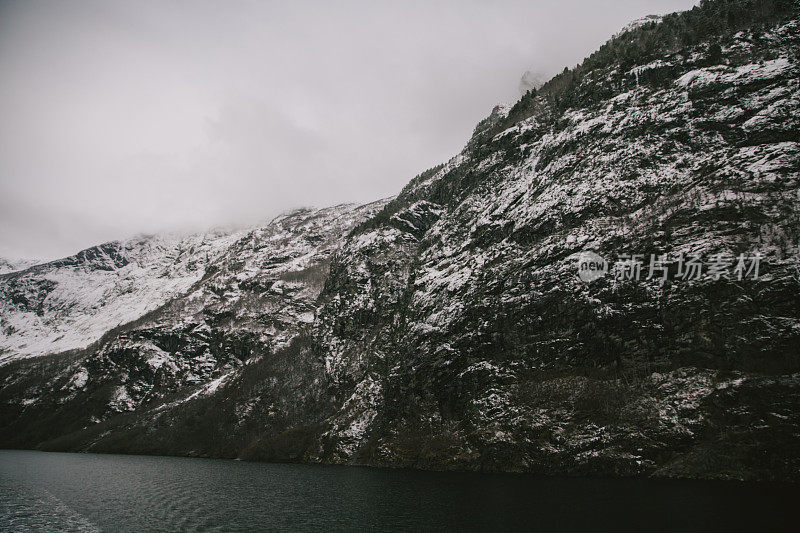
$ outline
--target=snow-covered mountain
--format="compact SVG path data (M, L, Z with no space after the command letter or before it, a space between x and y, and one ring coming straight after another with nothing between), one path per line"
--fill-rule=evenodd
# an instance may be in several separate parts
M56 353L86 347L114 328L136 319L182 294L201 278L207 266L240 236L235 233L210 233L190 236L171 235L143 236L123 242L111 242L82 251L71 257L0 275L0 327L4 335L0 339L0 360Z
M499 106L479 125L461 154L413 179L396 198L371 204L292 212L262 227L183 245L107 245L83 256L0 277L6 364L0 365L0 445L52 449L177 454L412 467L606 475L642 475L797 480L800 466L800 264L798 254L800 199L800 26L796 2L777 1L756 10L748 0L719 0L625 30L577 67L550 80L511 107ZM590 251L613 263L612 271L589 282L578 276L582 258ZM140 296L127 301L110 276L141 276L124 285ZM640 277L619 267L632 267L639 256ZM738 259L746 257L749 270L737 271ZM687 276L687 257L700 274Z
M26 269L39 263L34 260L10 260L0 257L0 274L5 274Z
M156 410L164 412L216 392L220 385L243 375L253 376L252 364L268 361L311 327L315 317L315 302L325 283L329 261L351 228L374 215L386 202L382 201L362 206L344 205L322 209L301 209L282 215L265 225L237 232L183 237L148 237L100 246L65 259L1 278L5 322L22 324L8 335L3 393L14 396L12 403L42 424L41 430L71 431L147 405L159 404ZM24 431L7 431L6 436L25 439ZM59 331L75 331L66 345ZM13 340L26 349L15 349ZM297 401L287 394L285 402ZM32 326L23 321L31 317Z

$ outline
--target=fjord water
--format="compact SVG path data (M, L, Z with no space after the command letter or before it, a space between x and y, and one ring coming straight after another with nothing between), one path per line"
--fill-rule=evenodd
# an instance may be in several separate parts
M124 531L403 530L468 530L597 531L631 529L642 531L766 531L788 526L787 521L799 500L800 488L788 485L633 479L552 478L516 475L429 472L312 465L245 463L237 461L163 457L50 453L27 451L0 451L0 531Z

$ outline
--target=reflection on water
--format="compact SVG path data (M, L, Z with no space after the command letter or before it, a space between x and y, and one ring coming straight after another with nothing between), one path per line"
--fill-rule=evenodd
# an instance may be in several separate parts
M800 487L787 485L629 479L546 478L530 476L424 472L329 466L245 463L232 461L160 457L47 453L22 451L0 451L0 531L146 531L355 530L410 530L519 529L539 531L617 531L623 528L644 531L774 530L779 526L790 532L790 512L800 496Z

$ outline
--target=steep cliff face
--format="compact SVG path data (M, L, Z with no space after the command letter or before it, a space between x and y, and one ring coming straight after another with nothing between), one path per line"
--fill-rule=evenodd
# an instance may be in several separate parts
M581 94L611 93L559 112L547 93L530 99L519 120L500 108L478 130L465 151L435 173L409 185L374 222L354 232L332 266L325 306L335 305L318 324L328 359L326 368L334 383L350 383L339 413L324 436L319 458L380 464L554 472L797 478L800 405L800 286L797 250L798 230L798 22L791 19L758 36L743 30L727 39L711 62L707 41L621 71L618 62L586 72L571 90ZM611 261L625 254L642 254L642 279L620 279L612 273L589 284L577 277L579 254L590 249ZM705 271L699 279L677 278L680 256L702 256ZM762 255L759 278L735 273L739 255ZM647 278L650 256L667 255L668 281ZM419 232L400 222L421 211L430 214ZM731 276L714 278L715 255L726 264ZM756 44L761 38L770 43L768 50Z
M745 2L708 2L702 9L630 26L575 70L566 71L511 107L498 107L480 124L464 150L446 164L419 175L395 199L366 206L296 213L241 236L214 259L186 293L80 354L16 361L1 367L3 410L4 444L62 449L215 455L253 459L314 461L399 466L586 474L798 479L800 430L800 186L800 108L800 25L795 2L773 2L750 20L742 20ZM620 269L641 256L641 277L624 268L585 282L578 276L580 258L590 250ZM722 21L718 30L698 34L692 30L712 12ZM688 263L699 261L700 275L686 275ZM31 287L47 278L32 276Z

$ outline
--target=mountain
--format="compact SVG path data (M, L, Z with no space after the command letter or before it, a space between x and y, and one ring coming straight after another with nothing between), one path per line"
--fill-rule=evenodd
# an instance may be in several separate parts
M0 257L0 274L4 274L21 270L34 266L38 262L30 260L10 260Z
M184 237L179 235L143 236L123 242L111 242L84 250L71 257L0 275L0 322L4 335L0 343L0 360L56 353L85 347L113 328L137 318L183 293L202 277L206 264L217 259L221 251L238 236L221 232Z
M797 1L718 0L624 30L574 69L565 71L510 106L498 106L477 128L462 153L415 178L394 198L369 205L295 211L261 227L208 242L209 258L189 268L194 252L185 253L174 273L165 273L166 251L140 259L140 249L121 245L0 278L3 328L13 324L0 370L0 446L44 449L237 457L245 459L559 474L798 480L800 469L800 317L799 206L800 26ZM111 287L104 272L125 271L131 263L150 265L130 290L147 286L127 320L82 349L44 355L48 328L84 324L83 344L113 322L92 331L84 296L93 286ZM57 304L49 282L82 279L69 294L82 304ZM101 302L94 317L117 317L118 290ZM33 327L33 315L51 326ZM170 290L164 280L182 280Z

